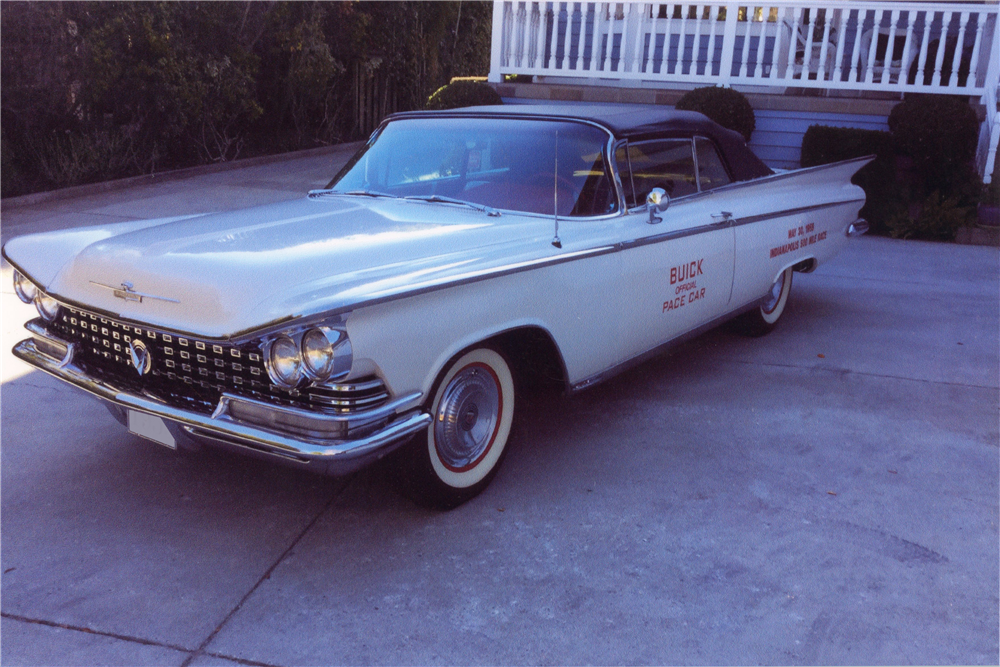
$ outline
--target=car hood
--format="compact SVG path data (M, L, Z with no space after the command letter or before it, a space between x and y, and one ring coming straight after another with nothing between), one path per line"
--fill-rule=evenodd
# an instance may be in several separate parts
M320 311L347 310L354 304L387 297L423 285L441 284L471 272L552 255L550 219L510 214L495 218L466 206L350 196L323 196L236 211L29 235L10 240L3 254L48 292L61 299L159 327L215 338L226 338L279 321ZM145 296L141 302L122 300L113 293L125 281Z

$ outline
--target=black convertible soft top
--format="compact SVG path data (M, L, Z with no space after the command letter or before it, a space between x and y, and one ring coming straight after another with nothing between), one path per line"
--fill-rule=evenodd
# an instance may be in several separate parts
M722 127L701 113L671 110L645 105L547 104L519 104L471 107L444 111L413 111L394 114L388 119L436 116L458 116L481 117L485 116L561 118L590 121L605 127L617 138L637 140L657 136L670 136L687 137L699 135L711 138L721 150L735 181L746 181L774 173L746 145L740 133Z

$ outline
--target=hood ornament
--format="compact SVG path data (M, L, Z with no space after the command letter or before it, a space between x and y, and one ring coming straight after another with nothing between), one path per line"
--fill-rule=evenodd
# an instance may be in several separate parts
M132 283L124 280L118 287L107 285L90 280L90 283L102 288L112 290L115 297L132 302L141 303L144 298L158 300L173 303L181 303L176 299L143 293L135 290Z
M130 360L140 376L148 374L151 369L152 359L149 351L145 344L140 340L134 338L128 344Z

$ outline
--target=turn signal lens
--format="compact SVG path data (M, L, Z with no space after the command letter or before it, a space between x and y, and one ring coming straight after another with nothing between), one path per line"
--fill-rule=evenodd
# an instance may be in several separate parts
M13 276L14 289L16 294L21 301L25 303L32 303L37 295L38 291L34 284L19 272L15 270Z
M42 318L48 322L52 322L57 319L59 312L59 304L55 299L48 295L41 292L37 292L35 299L36 308Z
M302 359L297 346L290 337L283 335L274 339L270 345L267 357L268 361L267 368L269 375L276 384L288 388L296 386L301 378L302 372Z
M307 375L316 380L323 381L329 378L334 366L334 351L333 346L326 332L320 329L311 329L302 337L302 357ZM331 333L339 334L335 331Z

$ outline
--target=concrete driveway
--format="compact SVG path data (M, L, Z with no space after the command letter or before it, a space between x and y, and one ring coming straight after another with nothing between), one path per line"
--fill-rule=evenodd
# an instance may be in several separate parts
M128 434L91 398L20 364L8 353L33 310L15 299L7 266L2 276L2 664L9 665L640 664L998 664L998 441L999 293L997 249L864 238L812 275L797 275L785 319L773 334L753 341L717 330L575 398L538 399L522 413L508 460L486 493L451 513L425 512L399 497L377 467L339 481L214 453L180 455ZM3 238L38 229L214 210L295 197L326 182L347 153L332 153L3 210Z

